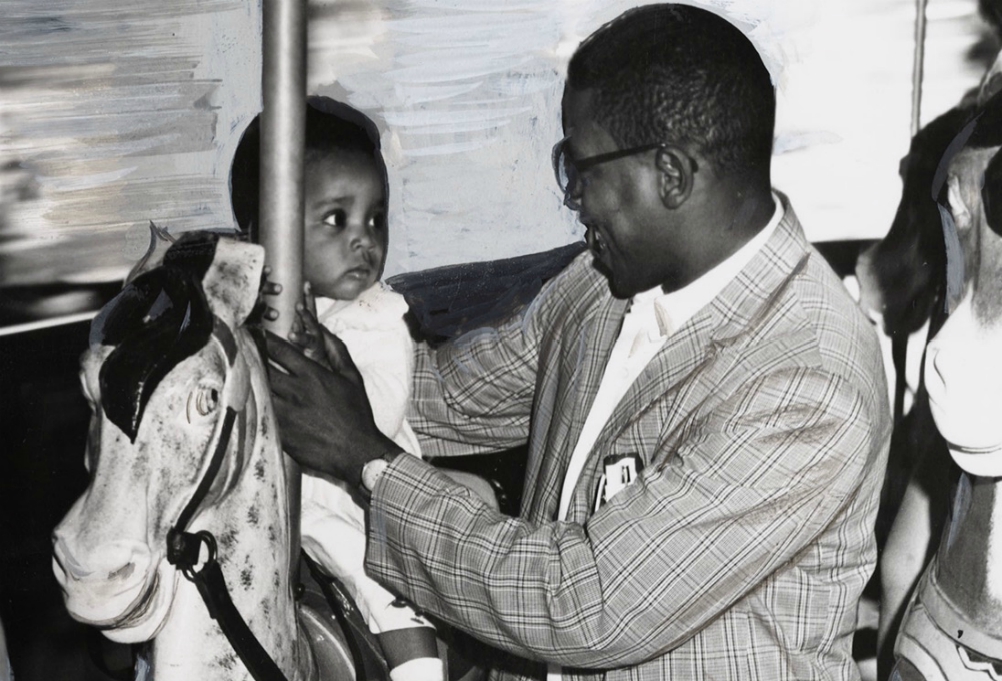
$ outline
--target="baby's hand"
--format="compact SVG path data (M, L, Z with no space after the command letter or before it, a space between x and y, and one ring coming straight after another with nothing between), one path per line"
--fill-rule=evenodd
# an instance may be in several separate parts
M289 334L289 341L301 349L306 356L330 369L330 365L325 350L323 334L327 332L317 321L315 300L308 282L303 287L304 296L302 302L296 304L297 314Z

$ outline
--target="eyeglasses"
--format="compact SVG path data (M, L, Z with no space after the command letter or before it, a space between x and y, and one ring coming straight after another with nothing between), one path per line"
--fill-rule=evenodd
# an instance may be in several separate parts
M552 161L557 183L564 196L564 204L573 210L581 210L580 201L574 197L578 181L582 173L600 164L663 147L662 143L650 144L596 155L577 160L572 159L567 152L567 144L571 138L565 137L555 144L552 151Z

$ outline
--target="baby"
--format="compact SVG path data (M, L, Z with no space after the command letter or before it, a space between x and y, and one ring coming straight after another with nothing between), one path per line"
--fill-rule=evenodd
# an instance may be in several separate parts
M413 365L413 343L403 317L409 308L401 296L380 283L388 241L387 209L388 183L377 130L370 119L347 105L325 98L313 97L308 100L304 160L305 219L303 276L312 300L315 296L317 321L343 341L362 376L377 426L407 452L420 456L418 441L404 417L408 403ZM442 681L443 665L437 654L434 627L402 601L364 574L365 514L342 484L307 474L303 475L301 532L303 548L324 570L344 583L385 652L392 681ZM231 176L231 197L239 227L257 237L259 126L256 118L246 130L235 155Z

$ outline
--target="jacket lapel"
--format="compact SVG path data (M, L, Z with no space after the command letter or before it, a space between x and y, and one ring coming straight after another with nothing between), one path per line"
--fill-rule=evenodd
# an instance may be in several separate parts
M630 301L613 298L603 278L600 298L590 313L576 329L576 337L563 339L571 345L562 354L573 358L568 383L563 387L561 396L557 403L564 412L557 417L563 422L549 437L547 450L541 458L538 476L534 476L532 470L526 480L528 488L524 491L523 508L531 518L542 521L555 519L569 462L595 398L610 354Z
M705 307L668 338L666 342L626 392L600 434L578 481L567 519L581 523L592 514L596 489L603 471L602 458L609 453L637 453L645 466L651 463L648 459L662 437L677 427L690 409L685 406L687 389L701 376L707 375L723 349L736 342L772 312L773 303L792 278L800 272L811 249L804 236L798 220L786 197L780 194L784 209L784 217L765 245L730 283ZM597 370L591 371L587 403L579 405L573 439L565 450L564 471L599 385L609 353L618 333L618 325L613 325L611 339L604 345ZM655 440L646 432L631 436L623 435L652 409L658 409L662 423Z

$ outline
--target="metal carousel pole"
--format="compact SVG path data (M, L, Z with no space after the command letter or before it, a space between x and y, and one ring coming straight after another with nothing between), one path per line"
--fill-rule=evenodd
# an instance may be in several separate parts
M913 56L911 137L915 137L920 128L921 102L924 71L924 57L926 36L927 16L926 11L928 0L916 0L915 44Z
M265 322L269 330L283 337L288 336L295 314L295 306L302 293L303 225L304 218L303 156L306 109L306 0L263 0L263 42L260 183L260 241L266 251L266 265L271 268L270 280L281 284L283 291L268 303L280 313L277 320ZM291 536L290 575L298 575L300 545L301 469L287 454L285 460L288 485Z

